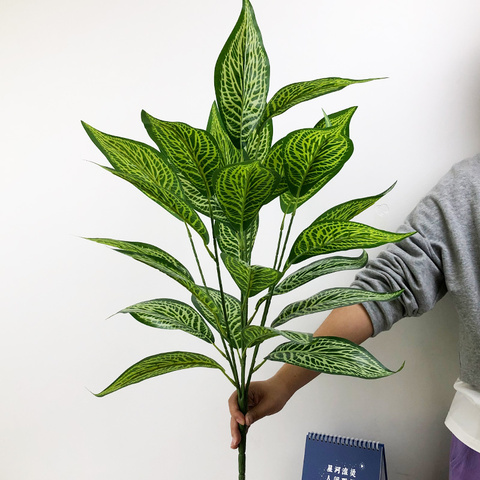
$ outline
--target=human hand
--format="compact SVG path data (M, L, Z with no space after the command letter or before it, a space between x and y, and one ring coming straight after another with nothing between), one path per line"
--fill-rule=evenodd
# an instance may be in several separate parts
M266 416L274 414L280 411L284 406L292 394L281 382L273 378L263 381L251 382L248 394L248 410L245 416L239 408L238 403L237 391L230 396L228 403L231 416L231 433L232 437L231 448L236 450L241 440L241 434L238 425L245 425L249 427L256 421Z

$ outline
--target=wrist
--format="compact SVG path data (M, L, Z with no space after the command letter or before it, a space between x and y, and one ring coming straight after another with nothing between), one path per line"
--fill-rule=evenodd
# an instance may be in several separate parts
M286 402L298 390L315 378L319 375L319 373L303 368L288 364L284 364L270 380L282 394Z

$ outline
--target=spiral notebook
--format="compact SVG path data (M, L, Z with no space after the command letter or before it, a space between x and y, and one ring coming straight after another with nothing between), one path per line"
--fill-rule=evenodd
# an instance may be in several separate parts
M346 437L309 433L306 440L302 480L387 480L386 460L384 444L376 442L362 440Z

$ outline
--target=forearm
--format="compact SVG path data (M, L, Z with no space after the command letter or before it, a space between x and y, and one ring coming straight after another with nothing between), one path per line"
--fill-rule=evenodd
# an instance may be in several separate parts
M362 343L367 339L371 337L373 333L373 327L369 316L363 305L359 304L333 310L330 314L314 333L314 336L332 336L344 338L358 344ZM288 393L289 399L294 393L319 375L319 373L296 366L285 364L280 369L272 378L272 381L277 382L285 387Z

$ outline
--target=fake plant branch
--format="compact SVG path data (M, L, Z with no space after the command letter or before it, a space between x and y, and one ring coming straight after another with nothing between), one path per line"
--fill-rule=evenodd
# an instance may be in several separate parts
M286 305L267 327L272 302L282 302L282 295L298 289L320 277L335 272L362 268L368 262L365 249L403 240L410 235L383 231L352 220L385 195L391 188L377 195L347 201L326 210L293 239L292 226L303 205L313 200L317 192L336 177L354 152L349 128L356 106L324 115L313 128L300 128L273 142L273 119L296 105L373 79L356 80L333 77L297 82L283 87L268 100L270 64L250 0L243 0L240 15L217 60L214 73L215 100L205 130L182 123L162 120L142 111L142 121L154 145L104 133L83 122L86 132L110 164L102 168L132 185L174 217L184 223L201 280L199 285L179 259L159 247L141 242L98 238L90 239L140 262L181 285L191 296L190 304L175 299L157 298L132 305L121 310L143 325L162 330L180 330L213 347L213 352L230 370L204 354L174 350L144 358L126 370L97 396L102 397L130 385L175 371L199 367L219 370L237 390L240 409L247 413L249 387L253 374L268 360L288 363L319 372L356 376L362 378L380 378L394 374L363 348L342 339L331 337L315 337L307 332L284 330L282 326L293 319L356 303L395 300L402 292L373 292L341 287L323 290L310 297ZM273 201L279 202L281 217L272 268L252 263L252 252L255 246L263 207ZM192 234L198 235L214 265L218 289L209 285ZM240 426L242 438L239 448L238 479L245 480L247 428ZM265 341L278 337L286 340L257 363L258 356ZM226 291L224 277L227 273L238 288L238 296ZM360 256L343 256L336 253L361 249ZM253 312L249 317L250 303L258 295ZM261 319L256 319L262 306Z

